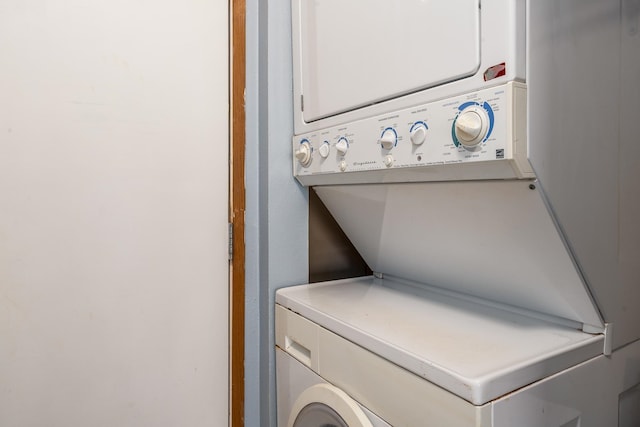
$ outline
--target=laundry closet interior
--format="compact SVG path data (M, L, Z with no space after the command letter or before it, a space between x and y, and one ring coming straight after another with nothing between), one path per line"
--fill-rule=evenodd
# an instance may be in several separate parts
M309 196L308 281L277 289L273 305L277 427L362 426L633 426L640 423L640 271L634 263L640 253L638 148L635 122L640 115L640 38L638 34L638 2L475 0L436 1L292 0L291 7L293 135L289 142L291 177Z

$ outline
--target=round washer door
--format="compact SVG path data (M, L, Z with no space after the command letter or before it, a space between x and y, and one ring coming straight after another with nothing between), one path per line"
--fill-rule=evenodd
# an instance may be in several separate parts
M358 404L343 391L329 384L317 384L305 390L294 403L287 425L289 427L372 427L370 420L362 410Z

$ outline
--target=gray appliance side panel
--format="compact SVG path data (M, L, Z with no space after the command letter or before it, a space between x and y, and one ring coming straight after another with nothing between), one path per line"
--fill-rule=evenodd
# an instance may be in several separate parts
M622 9L620 84L621 88L620 131L618 188L619 200L619 247L620 289L618 325L621 338L619 344L630 341L640 336L640 267L638 263L640 259L640 139L638 133L638 123L640 119L640 0L624 0Z
M569 0L560 2L552 0L528 1L528 65L529 158L558 222L606 321L614 323L613 346L619 347L640 337L640 272L637 262L640 256L639 193L640 174L638 165L639 149L636 123L640 118L640 41L638 33L640 2L633 0L610 1L604 0Z
M352 185L316 187L316 191L364 259L374 271L537 312L601 328L601 320L565 247L538 191L529 181L496 181L485 181Z

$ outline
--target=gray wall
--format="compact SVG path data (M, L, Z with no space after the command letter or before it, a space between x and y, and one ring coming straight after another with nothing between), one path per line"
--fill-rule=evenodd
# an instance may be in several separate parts
M275 425L275 381L273 315L274 295L277 288L306 282L308 277L307 242L308 236L307 191L294 180L291 167L292 100L290 0L273 0L269 1L247 0L247 89L246 93L247 133L246 181L247 191L247 206L245 238L247 247L246 270L246 296L245 423L247 427Z

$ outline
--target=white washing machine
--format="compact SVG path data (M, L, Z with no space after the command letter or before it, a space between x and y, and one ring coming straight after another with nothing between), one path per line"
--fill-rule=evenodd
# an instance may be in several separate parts
M502 427L637 426L640 419L640 345L638 341L608 356L602 354L603 337L582 332L574 328L506 310L472 299L462 300L457 296L398 279L368 277L292 287L278 290L276 310L276 354L278 427L340 427L399 426Z
M278 422L279 427L374 426L538 427L603 426L636 427L640 417L640 341L635 342L607 356L603 355L603 336L581 332L572 327L490 306L481 301L464 300L436 289L398 279L369 277L291 287L278 291L276 309L276 355Z
M303 285L279 290L276 295L278 427L389 425L394 426L591 427L640 425L640 270L636 264L640 251L640 200L637 196L640 169L633 160L640 157L635 121L640 114L640 11L635 0L566 0L423 1L359 0L293 0L294 105L293 174L302 185L312 187L375 274L370 277Z

